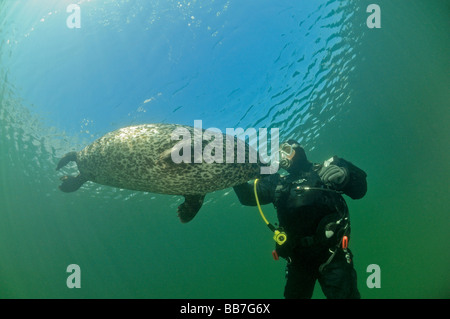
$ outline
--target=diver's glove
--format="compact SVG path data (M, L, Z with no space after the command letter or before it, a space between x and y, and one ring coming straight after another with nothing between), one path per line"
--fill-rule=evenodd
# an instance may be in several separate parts
M344 187L348 179L348 177L347 179L348 174L346 169L338 166L336 165L331 164L327 166L323 166L318 173L323 183L328 186L334 187L338 189Z

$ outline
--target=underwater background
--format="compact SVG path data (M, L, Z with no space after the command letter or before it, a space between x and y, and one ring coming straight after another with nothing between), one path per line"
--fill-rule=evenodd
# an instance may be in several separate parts
M231 188L208 194L198 216L188 224L180 224L175 211L183 197L136 192L87 183L75 193L66 194L58 190L59 177L64 173L76 174L75 164L57 173L55 164L68 151L79 150L106 133L127 125L161 122L193 125L194 120L203 120L203 128L280 128L280 139L299 139L311 161L321 162L337 154L368 172L368 194L357 202L347 197L352 223L351 247L362 298L450 298L449 199L450 4L443 0L300 1L194 0L187 1L105 0L1 0L0 5L0 298L283 298L285 261L273 261L271 254L274 243L256 208L241 206ZM66 282L69 264L79 264L81 271L81 288L68 289ZM369 28L365 22L371 13L365 10L371 2L380 5L381 28ZM367 287L368 265L380 265L381 288ZM81 28L68 28L67 20L73 12L66 10L72 2L80 6ZM277 221L272 205L262 207L269 220ZM314 298L324 297L317 283Z

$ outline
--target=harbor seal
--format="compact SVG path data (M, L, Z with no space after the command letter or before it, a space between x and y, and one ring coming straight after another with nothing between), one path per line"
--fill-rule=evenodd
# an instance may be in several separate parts
M237 150L237 138L233 136L235 162L207 162L204 157L200 162L193 156L199 152L194 152L194 137L197 132L206 132L193 127L174 124L144 124L140 125L125 127L109 133L98 139L79 152L70 152L63 156L59 162L56 169L60 169L72 161L76 162L79 172L79 176L61 176L62 183L58 188L64 192L72 192L77 190L87 181L119 188L155 193L178 195L184 196L185 200L178 208L177 212L181 221L185 223L193 219L201 207L207 193L241 184L258 177L260 173L260 164L247 162L241 163L236 162ZM172 138L176 129L189 132L191 137L188 141L192 148L191 161L175 163L172 156L173 152L182 153L187 149L173 149L181 144ZM222 154L226 154L226 144L227 135L220 133L223 140ZM210 151L212 141L202 140L202 150L209 146ZM245 142L245 158L249 159L249 145ZM216 153L217 149L212 148L212 154Z

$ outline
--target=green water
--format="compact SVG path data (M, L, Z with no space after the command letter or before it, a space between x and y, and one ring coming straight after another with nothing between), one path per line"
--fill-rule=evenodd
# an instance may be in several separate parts
M0 298L282 298L284 285L284 261L272 261L273 240L254 208L241 207L230 189L209 194L204 206L195 220L186 225L180 224L175 214L176 208L181 202L179 197L136 193L89 185L81 191L69 195L57 191L58 175L54 170L57 160L55 150L34 139L32 143L17 136L39 136L42 125L39 121L27 122L30 117L14 87L3 84L1 93L2 115L0 142ZM352 219L352 239L350 245L354 254L362 298L450 298L450 253L448 249L450 157L449 151L450 51L450 7L447 1L377 1L382 11L382 29L368 29L365 24L367 1L359 1L360 9L352 19L361 23L360 37L365 39L357 49L356 66L349 83L352 89L351 107L323 129L314 149L308 156L314 161L322 161L335 154L354 162L368 173L368 190L366 197L358 201L348 200ZM81 269L81 289L68 289L66 266L77 263ZM368 289L366 267L375 263L381 268L381 288ZM58 150L73 147L62 136ZM275 219L273 209L267 205L265 212L270 219ZM324 298L317 286L314 298ZM21 122L28 123L18 131Z
M397 1L390 4L386 1L379 3L382 9L382 28L378 30L367 30L365 45L361 47L359 67L355 75L354 111L346 116L339 127L329 131L326 144L335 141L344 157L348 153L357 156L359 162L363 162L368 175L369 190L367 195L361 202L350 202L353 222L353 241L352 246L357 253L357 268L360 280L359 285L363 298L423 298L450 297L450 280L447 273L450 263L450 254L446 248L449 236L449 167L450 76L449 5L436 1ZM382 274L382 289L371 290L365 287L365 266L370 263L380 264Z

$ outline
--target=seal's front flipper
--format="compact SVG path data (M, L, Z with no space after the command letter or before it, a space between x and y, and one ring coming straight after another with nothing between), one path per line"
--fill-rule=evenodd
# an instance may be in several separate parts
M60 178L62 182L62 183L59 187L60 190L67 193L68 192L73 192L79 189L87 180L86 178L80 175L79 175L75 177L71 176L64 176Z
M185 201L178 208L177 212L181 222L186 223L192 220L196 215L202 206L205 196L206 195L185 195Z

